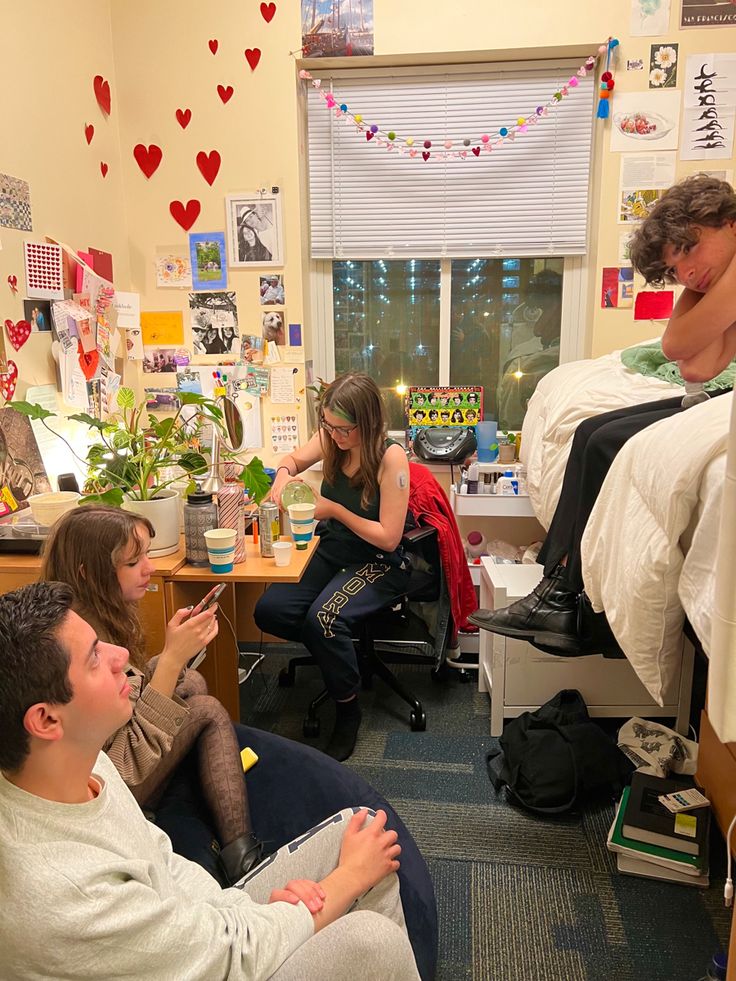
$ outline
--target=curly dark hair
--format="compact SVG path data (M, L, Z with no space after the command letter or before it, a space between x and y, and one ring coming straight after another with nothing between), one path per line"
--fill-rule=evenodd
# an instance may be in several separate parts
M660 287L677 282L668 272L663 253L666 246L682 249L696 244L699 238L699 227L719 228L728 222L736 220L736 193L730 184L705 174L697 174L686 178L669 189L654 205L649 215L634 232L630 242L630 255L633 266L644 278L648 284Z

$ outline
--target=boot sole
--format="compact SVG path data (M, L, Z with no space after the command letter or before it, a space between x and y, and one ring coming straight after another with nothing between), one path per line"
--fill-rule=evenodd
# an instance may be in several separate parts
M533 636L533 641L543 645L556 654L565 655L565 654L576 655L582 655L582 645L579 638L551 632L536 632Z
M532 640L535 635L533 631L529 630L521 630L517 628L502 626L504 625L490 625L480 620L474 619L473 615L469 615L468 621L479 628L487 631L517 639L528 640Z

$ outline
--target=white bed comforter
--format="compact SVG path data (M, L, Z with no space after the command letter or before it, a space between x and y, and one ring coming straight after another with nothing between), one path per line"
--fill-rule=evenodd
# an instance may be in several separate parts
M626 443L610 469L583 536L582 551L585 588L596 610L603 610L618 641L644 685L659 704L679 664L684 610L705 646L709 643L715 557L732 393L693 407L688 411L653 424ZM682 540L694 525L686 560Z
M529 403L522 430L521 458L526 465L530 499L538 520L548 529L558 501L573 435L580 422L593 415L640 403L668 398L683 392L682 388L652 377L647 377L625 368L620 359L620 350L599 358L562 364L542 379Z

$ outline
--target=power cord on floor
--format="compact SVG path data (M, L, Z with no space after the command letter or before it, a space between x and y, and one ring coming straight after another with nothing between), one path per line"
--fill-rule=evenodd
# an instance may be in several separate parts
M724 902L726 907L731 907L733 900L733 896L734 890L732 876L732 858L730 842L732 833L736 824L736 815L734 815L726 833L727 863L727 872L726 881L724 887Z

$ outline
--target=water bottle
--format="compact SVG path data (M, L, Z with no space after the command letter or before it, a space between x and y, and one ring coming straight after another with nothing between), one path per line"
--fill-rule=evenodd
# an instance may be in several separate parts
M244 486L237 478L238 467L232 462L227 462L224 466L224 482L217 495L217 513L218 527L236 530L236 540L234 560L235 564L244 562L246 557L245 540L245 513Z
M727 974L727 954L720 952L713 956L707 972L702 981L725 981Z
M184 515L185 549L187 563L196 566L209 566L209 560L203 532L217 527L217 507L213 499L213 494L204 492L198 484L196 490L188 495L183 507Z

